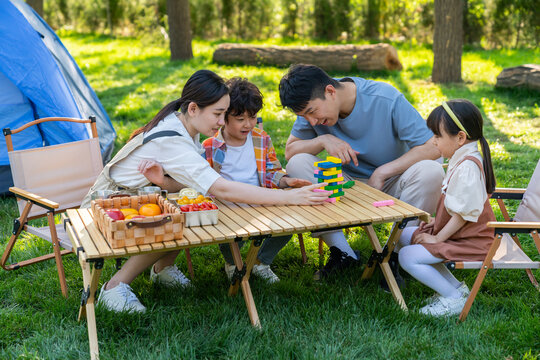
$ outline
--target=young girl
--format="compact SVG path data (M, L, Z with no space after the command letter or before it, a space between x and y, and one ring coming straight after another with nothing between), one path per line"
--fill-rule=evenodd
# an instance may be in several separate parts
M199 133L211 137L224 123L224 117L229 105L229 91L223 80L216 74L207 70L199 70L189 78L182 91L182 97L167 104L147 125L135 131L130 140L106 166L83 201L83 205L89 206L91 193L96 190L118 190L129 191L150 184L143 173L150 175L158 171L168 175L159 186L170 191L178 191L179 184L194 188L204 194L209 192L224 200L257 204L286 204L309 205L322 204L327 197L311 191L321 185L317 184L287 191L267 189L227 180L214 171L201 155L203 149L199 142ZM151 280L160 282L170 286L185 286L189 282L174 264L178 251L145 254L131 257L117 273L102 287L98 301L111 310L144 312L145 308L139 301L128 285L147 268L151 266ZM141 171L141 163L152 159L158 161L162 166L147 167Z
M443 263L447 261L483 261L494 239L494 230L487 227L486 222L496 220L487 196L495 190L495 181L488 144L483 135L483 120L479 110L470 101L459 99L446 102L432 111L427 120L428 127L434 132L436 144L443 157L449 158L449 163L442 187L442 193L437 206L436 216L429 224L423 223L418 227L405 228L400 239L400 246L409 245L402 248L399 253L399 261L402 267L414 277L437 292L431 303L420 309L421 313L434 316L444 316L458 314L462 311L469 293L467 286L456 279ZM482 148L482 156L478 150L478 140Z

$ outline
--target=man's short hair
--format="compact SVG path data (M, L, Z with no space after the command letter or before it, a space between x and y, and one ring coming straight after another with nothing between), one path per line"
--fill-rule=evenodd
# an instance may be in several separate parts
M331 77L323 70L315 65L295 64L290 67L286 75L283 76L279 85L279 91L282 106L291 110L296 113L300 112L306 108L308 102L317 98L324 99L325 90L327 85L331 85L337 88L341 87L340 83Z
M263 106L263 95L257 87L246 79L238 77L234 77L225 82L229 89L230 100L230 104L225 116L225 120L226 122L229 115L236 116L243 114L247 111L250 116L253 116L261 110Z

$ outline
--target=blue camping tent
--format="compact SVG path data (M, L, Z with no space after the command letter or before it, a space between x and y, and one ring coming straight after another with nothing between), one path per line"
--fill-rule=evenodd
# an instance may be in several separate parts
M37 118L48 117L64 117L87 118L91 115L96 116L102 154L104 161L109 160L113 150L116 133L102 105L74 60L54 32L36 12L22 0L1 0L0 5L0 130L7 127L14 129ZM56 144L85 139L91 135L90 127L83 124L47 122L27 129L21 133L13 135L16 150ZM4 137L0 134L0 193L5 193L12 184L11 172Z

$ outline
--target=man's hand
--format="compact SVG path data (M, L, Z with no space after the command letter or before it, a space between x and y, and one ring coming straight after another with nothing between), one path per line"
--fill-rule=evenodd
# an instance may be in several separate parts
M370 178L368 180L367 184L372 187L379 190L383 190L382 189L386 180L386 177L382 175L381 171L376 171L380 169L378 167L372 174Z
M327 134L325 135L321 135L320 137L323 143L324 148L328 153L330 155L341 159L343 164L348 164L352 161L356 167L358 163L357 155L360 153L356 151L350 146L350 144L340 139L333 135Z
M280 180L279 188L283 188L290 187L294 188L298 188L312 184L310 181L298 178L292 178L287 176L283 176Z
M153 160L142 160L138 166L138 171L142 174L152 183L157 185L161 187L163 185L165 176L164 175L163 166L162 168L161 164Z

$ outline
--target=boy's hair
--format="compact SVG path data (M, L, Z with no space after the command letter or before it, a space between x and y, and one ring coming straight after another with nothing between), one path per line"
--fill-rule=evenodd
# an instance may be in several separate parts
M338 89L342 86L338 81L332 78L324 71L320 68L314 65L296 64L290 67L286 75L283 76L279 85L279 90L282 107L291 109L294 113L298 113L306 108L308 102L317 98L324 99L325 91L327 85L331 85Z
M480 141L482 149L482 153L484 162L484 173L486 181L486 190L489 195L495 190L496 182L492 165L489 146L483 135L483 118L478 108L472 103L465 99L448 100L447 104L466 130L469 136L466 138L470 140ZM457 135L461 130L441 104L431 112L427 119L427 125L435 135L440 136L442 129L451 136Z
M230 104L225 116L226 123L228 115L237 116L247 112L251 116L253 116L261 110L263 106L263 95L257 87L246 79L238 77L234 77L225 82L229 89L230 100Z

